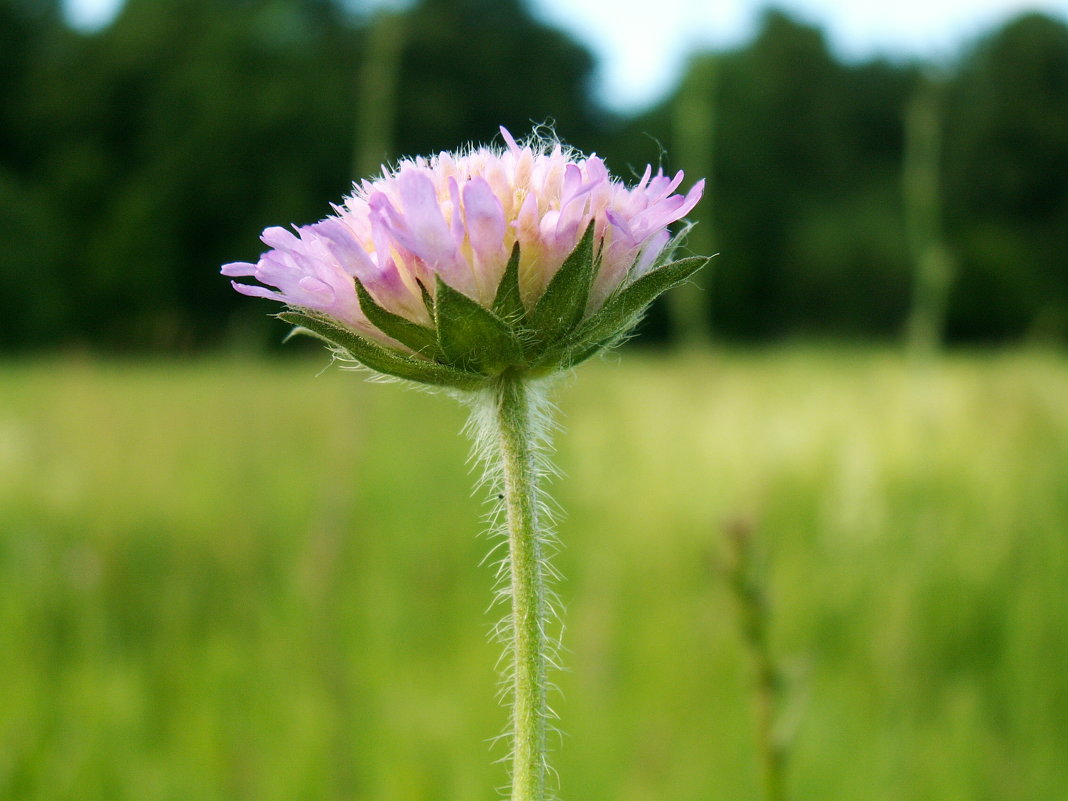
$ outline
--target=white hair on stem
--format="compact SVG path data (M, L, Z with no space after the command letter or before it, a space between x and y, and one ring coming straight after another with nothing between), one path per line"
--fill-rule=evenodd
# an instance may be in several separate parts
M490 739L491 748L501 741L509 741L509 748L498 760L506 763L515 759L515 708L516 678L515 623L512 612L513 592L505 461L502 448L502 429L497 388L463 396L470 413L465 430L473 442L471 460L482 468L476 488L487 493L491 505L485 516L491 549L483 561L494 569L495 581L490 609L503 604L505 614L490 628L489 637L503 647L496 667L500 675L497 696L501 704L511 708L506 731ZM550 380L524 381L532 476L534 514L536 521L533 546L538 576L535 614L540 645L540 670L559 670L563 627L560 598L549 585L561 579L551 559L561 548L552 526L559 510L543 489L546 481L559 473L549 458L554 422L554 407L546 394ZM561 734L555 723L557 715L546 699L537 713L545 734L559 740ZM557 774L544 757L546 749L541 749L541 771L557 785ZM541 688L546 695L559 693L558 686L544 680ZM554 797L554 790L546 786L546 798Z

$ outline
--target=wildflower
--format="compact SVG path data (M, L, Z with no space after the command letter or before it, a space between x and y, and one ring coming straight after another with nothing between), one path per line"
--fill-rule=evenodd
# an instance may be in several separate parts
M372 369L409 380L468 389L481 388L506 371L534 377L567 368L622 339L657 295L686 279L707 261L701 257L665 262L673 249L668 226L684 217L700 200L704 181L697 182L685 195L676 193L684 173L669 177L648 168L633 189L612 178L600 158L570 152L558 144L520 146L503 127L504 149L478 148L464 153L403 160L380 177L355 184L353 192L325 220L290 231L275 226L265 230L261 240L271 248L255 263L235 262L221 268L225 276L254 276L262 285L233 283L242 294L279 300L290 308L278 317L324 339Z

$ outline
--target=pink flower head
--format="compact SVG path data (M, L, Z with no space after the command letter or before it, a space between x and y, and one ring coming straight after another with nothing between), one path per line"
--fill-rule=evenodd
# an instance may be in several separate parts
M702 196L703 180L684 194L677 193L684 174L668 177L649 168L632 189L611 178L601 158L573 153L555 142L519 145L503 127L504 149L477 148L463 153L403 160L376 179L361 181L327 219L289 231L274 226L261 236L268 249L256 263L232 262L221 269L229 277L255 277L260 284L233 283L242 294L279 300L291 308L278 316L324 339L363 364L379 372L419 382L468 389L480 388L507 371L535 375L564 369L615 343L635 324L654 297L688 278L708 260L695 257L664 264L671 237L667 228L690 212Z
M384 310L420 325L434 325L425 296L434 296L437 279L486 308L491 307L514 245L519 244L519 294L526 309L532 309L588 227L593 225L593 253L597 265L585 309L586 318L596 312L614 291L636 280L656 265L670 238L668 226L689 214L701 197L704 181L698 181L685 195L676 193L683 179L682 171L671 177L648 169L633 189L612 178L600 157L575 154L557 144L520 146L503 127L504 150L481 147L459 155L443 152L431 158L406 159L380 177L358 183L332 215L317 223L296 227L295 233L276 227L265 229L261 240L271 248L255 263L236 262L222 266L224 276L253 277L266 286L233 282L242 294L276 299L294 308L317 312L362 335L395 348L397 343L372 324L360 303L354 278Z

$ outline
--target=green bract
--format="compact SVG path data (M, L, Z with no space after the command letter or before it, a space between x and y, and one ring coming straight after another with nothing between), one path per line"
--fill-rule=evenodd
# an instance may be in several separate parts
M297 327L297 333L309 333L335 346L347 357L379 373L423 384L466 390L478 390L506 372L518 377L538 377L565 370L622 340L632 330L656 296L684 282L711 259L695 256L662 264L615 290L593 314L586 316L587 301L599 267L591 225L531 309L526 308L521 299L518 280L519 244L514 247L490 309L437 278L433 295L424 288L423 297L434 328L422 325L382 308L356 278L356 290L363 313L374 326L407 350L393 349L374 342L316 310L294 309L277 315Z

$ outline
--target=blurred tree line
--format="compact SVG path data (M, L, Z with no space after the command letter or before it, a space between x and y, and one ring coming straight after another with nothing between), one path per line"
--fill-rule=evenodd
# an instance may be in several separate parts
M115 348L195 348L239 339L257 345L278 339L267 307L236 296L216 271L224 261L256 259L262 227L318 220L371 163L493 139L500 123L521 135L535 122L553 120L559 136L582 150L596 150L624 178L649 161L712 178L691 247L722 252L715 269L675 315L718 337L751 340L793 335L891 337L901 334L917 296L916 251L909 246L909 196L941 248L944 297L937 324L951 340L1068 339L1068 26L1048 17L1027 14L990 33L937 76L916 63L844 63L833 56L821 32L774 11L766 13L756 38L734 51L695 54L674 96L636 118L619 117L599 108L589 92L594 60L582 46L534 17L520 0L424 0L403 12L372 11L341 0L127 0L115 22L91 34L68 27L59 0L0 0L0 285L7 307L0 345L5 351L70 345ZM906 117L922 94L931 133L916 149L908 144ZM665 308L648 327L653 334L671 331ZM909 148L928 157L909 173Z

